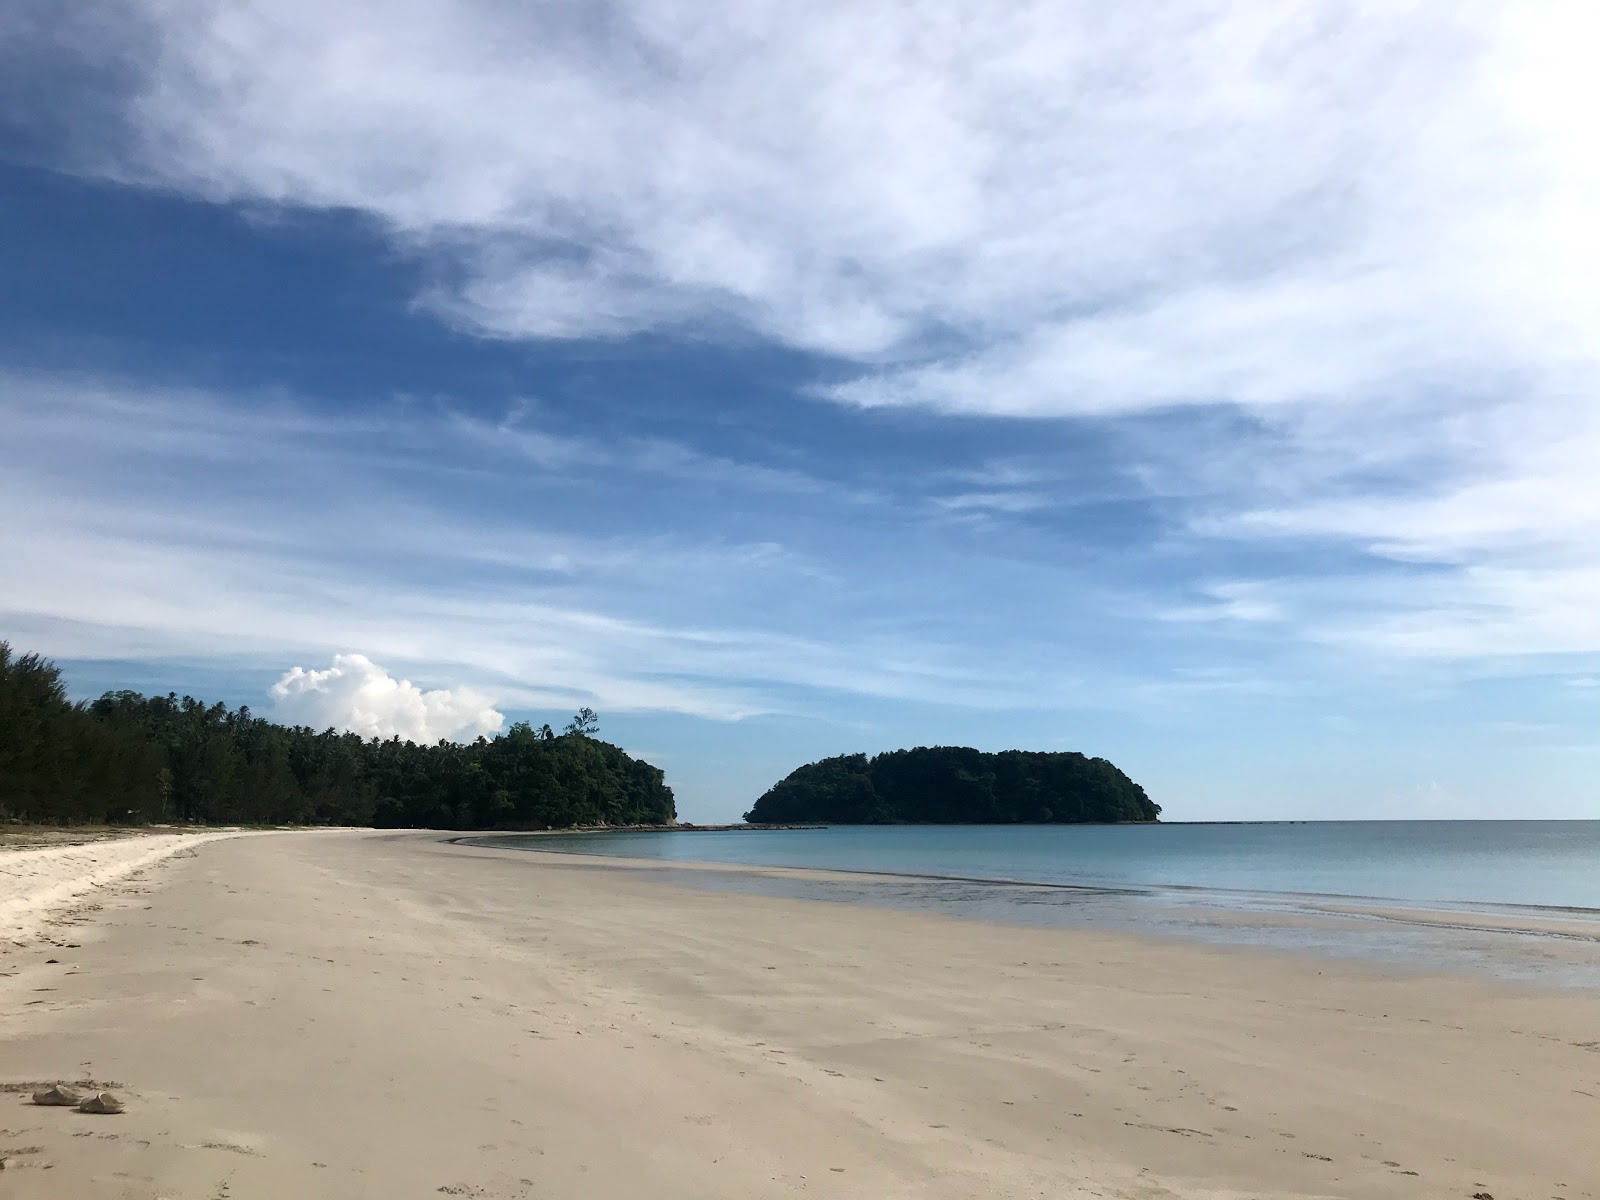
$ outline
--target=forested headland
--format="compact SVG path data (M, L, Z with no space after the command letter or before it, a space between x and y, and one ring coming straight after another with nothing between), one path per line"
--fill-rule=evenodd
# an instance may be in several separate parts
M667 824L675 820L674 798L660 770L593 736L594 714L584 709L563 734L519 723L492 739L427 745L275 724L248 711L174 695L148 697L131 691L110 692L91 702L71 702L55 664L0 642L0 819L46 824L191 822L237 824L331 824L454 829L542 829L584 825Z
M832 757L800 767L761 796L744 818L750 823L937 823L964 824L1149 822L1157 820L1161 810L1137 784L1109 761L1073 752L1033 752L1016 750L988 753L965 747L924 747L869 756L860 754Z

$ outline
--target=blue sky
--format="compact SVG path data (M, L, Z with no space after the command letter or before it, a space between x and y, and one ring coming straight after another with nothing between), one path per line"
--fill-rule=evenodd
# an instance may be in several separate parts
M686 819L731 819L792 766L824 754L937 743L1085 750L1121 764L1176 818L1600 815L1600 167L1584 117L1600 92L1575 27L1594 22L1585 5L1266 6L1223 3L741 6L400 1L378 22L353 5L92 1L11 21L0 35L0 562L0 636L61 660L81 695L119 686L193 692L289 720L422 737L463 737L597 707L605 735L666 768Z

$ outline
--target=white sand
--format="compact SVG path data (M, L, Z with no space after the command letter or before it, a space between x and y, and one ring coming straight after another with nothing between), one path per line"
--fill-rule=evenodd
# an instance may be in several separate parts
M85 844L16 850L0 849L0 940L21 943L38 935L51 915L84 900L98 889L138 872L185 848L239 833L231 832L157 834L91 842Z
M700 890L600 859L454 847L426 836L325 833L220 841L155 867L135 889L106 886L80 948L0 950L0 1081L17 1095L0 1095L0 1195L21 1200L74 1196L145 1200L408 1197L705 1200L793 1197L882 1200L1400 1198L1583 1200L1600 1195L1600 1001L1593 992L1550 991L1377 969L1370 965L1071 930L1016 928L921 914ZM22 1102L28 1084L86 1076L117 1082L127 1113L95 1118Z

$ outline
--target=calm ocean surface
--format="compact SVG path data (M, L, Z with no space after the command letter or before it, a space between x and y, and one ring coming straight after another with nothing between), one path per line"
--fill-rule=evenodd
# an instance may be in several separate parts
M1196 888L1246 893L1309 894L1449 904L1530 905L1600 909L1600 821L1538 822L1337 822L1231 825L1172 824L1137 826L841 826L812 830L592 834L526 839L527 848L643 858L812 868L1108 888Z
M1070 826L841 826L815 830L670 832L494 837L469 840L494 847L659 860L673 882L722 891L913 909L984 920L1150 932L1226 944L1262 946L1381 960L1420 969L1465 970L1556 985L1600 988L1600 821L1569 822L1337 822L1231 825ZM855 873L850 878L666 869L666 862L809 868Z

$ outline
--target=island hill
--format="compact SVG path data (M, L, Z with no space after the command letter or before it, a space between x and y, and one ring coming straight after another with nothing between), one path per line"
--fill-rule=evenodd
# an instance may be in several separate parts
M937 823L962 824L1154 822L1161 808L1149 799L1143 789L1109 761L1075 752L1035 752L1016 750L988 753L965 747L926 747L883 753L869 759L865 754L842 755L803 765L762 795L743 819L755 825L806 822L844 824Z

